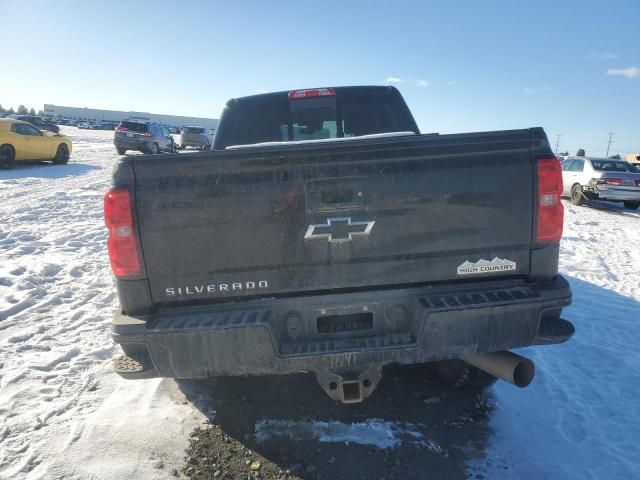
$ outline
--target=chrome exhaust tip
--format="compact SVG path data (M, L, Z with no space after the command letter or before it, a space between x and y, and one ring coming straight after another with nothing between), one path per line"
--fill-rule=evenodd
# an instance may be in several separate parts
M479 369L508 382L520 388L524 388L528 386L534 378L535 372L535 364L529 359L509 351L500 351L502 352L483 353L461 356L462 360Z

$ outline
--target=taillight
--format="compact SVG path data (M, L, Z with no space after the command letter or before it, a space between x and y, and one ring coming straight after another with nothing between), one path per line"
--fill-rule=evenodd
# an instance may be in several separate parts
M620 178L606 178L605 181L607 184L612 185L619 186L622 184L623 180Z
M148 137L152 136L151 132L149 131L145 132L140 134L143 136Z
M131 212L131 204L129 190L120 188L112 188L104 196L104 209L105 221L108 231L108 250L113 272L116 277L136 276L140 274L140 266Z
M635 180L635 185L638 187L640 187L640 180Z
M315 89L308 89L289 91L288 96L289 100L309 98L327 96L335 96L336 94L334 88L319 88Z
M125 127L124 127L119 126L115 128L115 131L118 132L126 132L128 129Z
M560 165L556 158L541 159L537 163L538 183L537 200L538 206L536 239L538 243L545 244L558 242L562 235L564 210L560 198L562 191L562 174Z

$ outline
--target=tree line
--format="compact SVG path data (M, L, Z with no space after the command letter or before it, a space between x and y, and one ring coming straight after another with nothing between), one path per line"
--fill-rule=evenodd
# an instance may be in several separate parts
M17 111L12 108L6 109L0 104L0 114L7 114L12 115L10 114L27 115L37 115L41 116L44 113L41 109L37 114L34 108L27 109L26 105L19 105Z
M585 149L581 148L576 152L576 156L583 157L587 156L586 155ZM608 157L607 158L620 160L621 158L620 154L616 154ZM559 155L561 155L568 156L568 152Z

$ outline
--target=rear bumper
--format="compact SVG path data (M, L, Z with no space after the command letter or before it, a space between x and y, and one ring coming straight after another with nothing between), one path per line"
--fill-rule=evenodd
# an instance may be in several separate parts
M628 189L615 188L617 189L609 188L602 188L598 187L594 192L598 195L598 198L603 200L622 201L640 201L640 189Z
M224 375L257 375L314 372L320 375L349 372L360 372L392 363L410 364L457 358L470 353L499 351L536 344L561 343L573 335L573 325L559 318L562 308L571 302L571 291L565 279L559 276L544 283L496 282L354 293L281 299L266 299L171 311L145 317L138 317L116 314L112 323L112 337L139 368L115 368L125 378L171 377L178 378L194 378ZM319 327L319 322L334 326L328 329ZM340 318L359 319L341 324Z
M145 151L149 148L150 144L148 140L124 138L120 139L114 139L114 145L118 148L123 148L129 150Z
M206 141L186 141L188 142L183 142L179 145L182 147L201 147L208 146L210 142Z
M204 135L186 135L182 134L180 138L180 145L184 147L188 146L193 147L200 147L204 146L209 145L210 141L209 137Z

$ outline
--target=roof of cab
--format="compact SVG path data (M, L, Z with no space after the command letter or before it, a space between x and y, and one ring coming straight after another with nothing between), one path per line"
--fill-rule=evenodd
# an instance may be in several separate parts
M289 90L259 94L241 97L233 98L227 102L227 107L231 104L258 101L265 99L282 98L287 99L290 92L300 90L311 90L329 88L333 88L338 96L349 93L354 94L363 94L370 93L385 94L390 94L394 93L399 94L399 91L394 86L342 86L340 87L325 87L303 88L298 88Z

